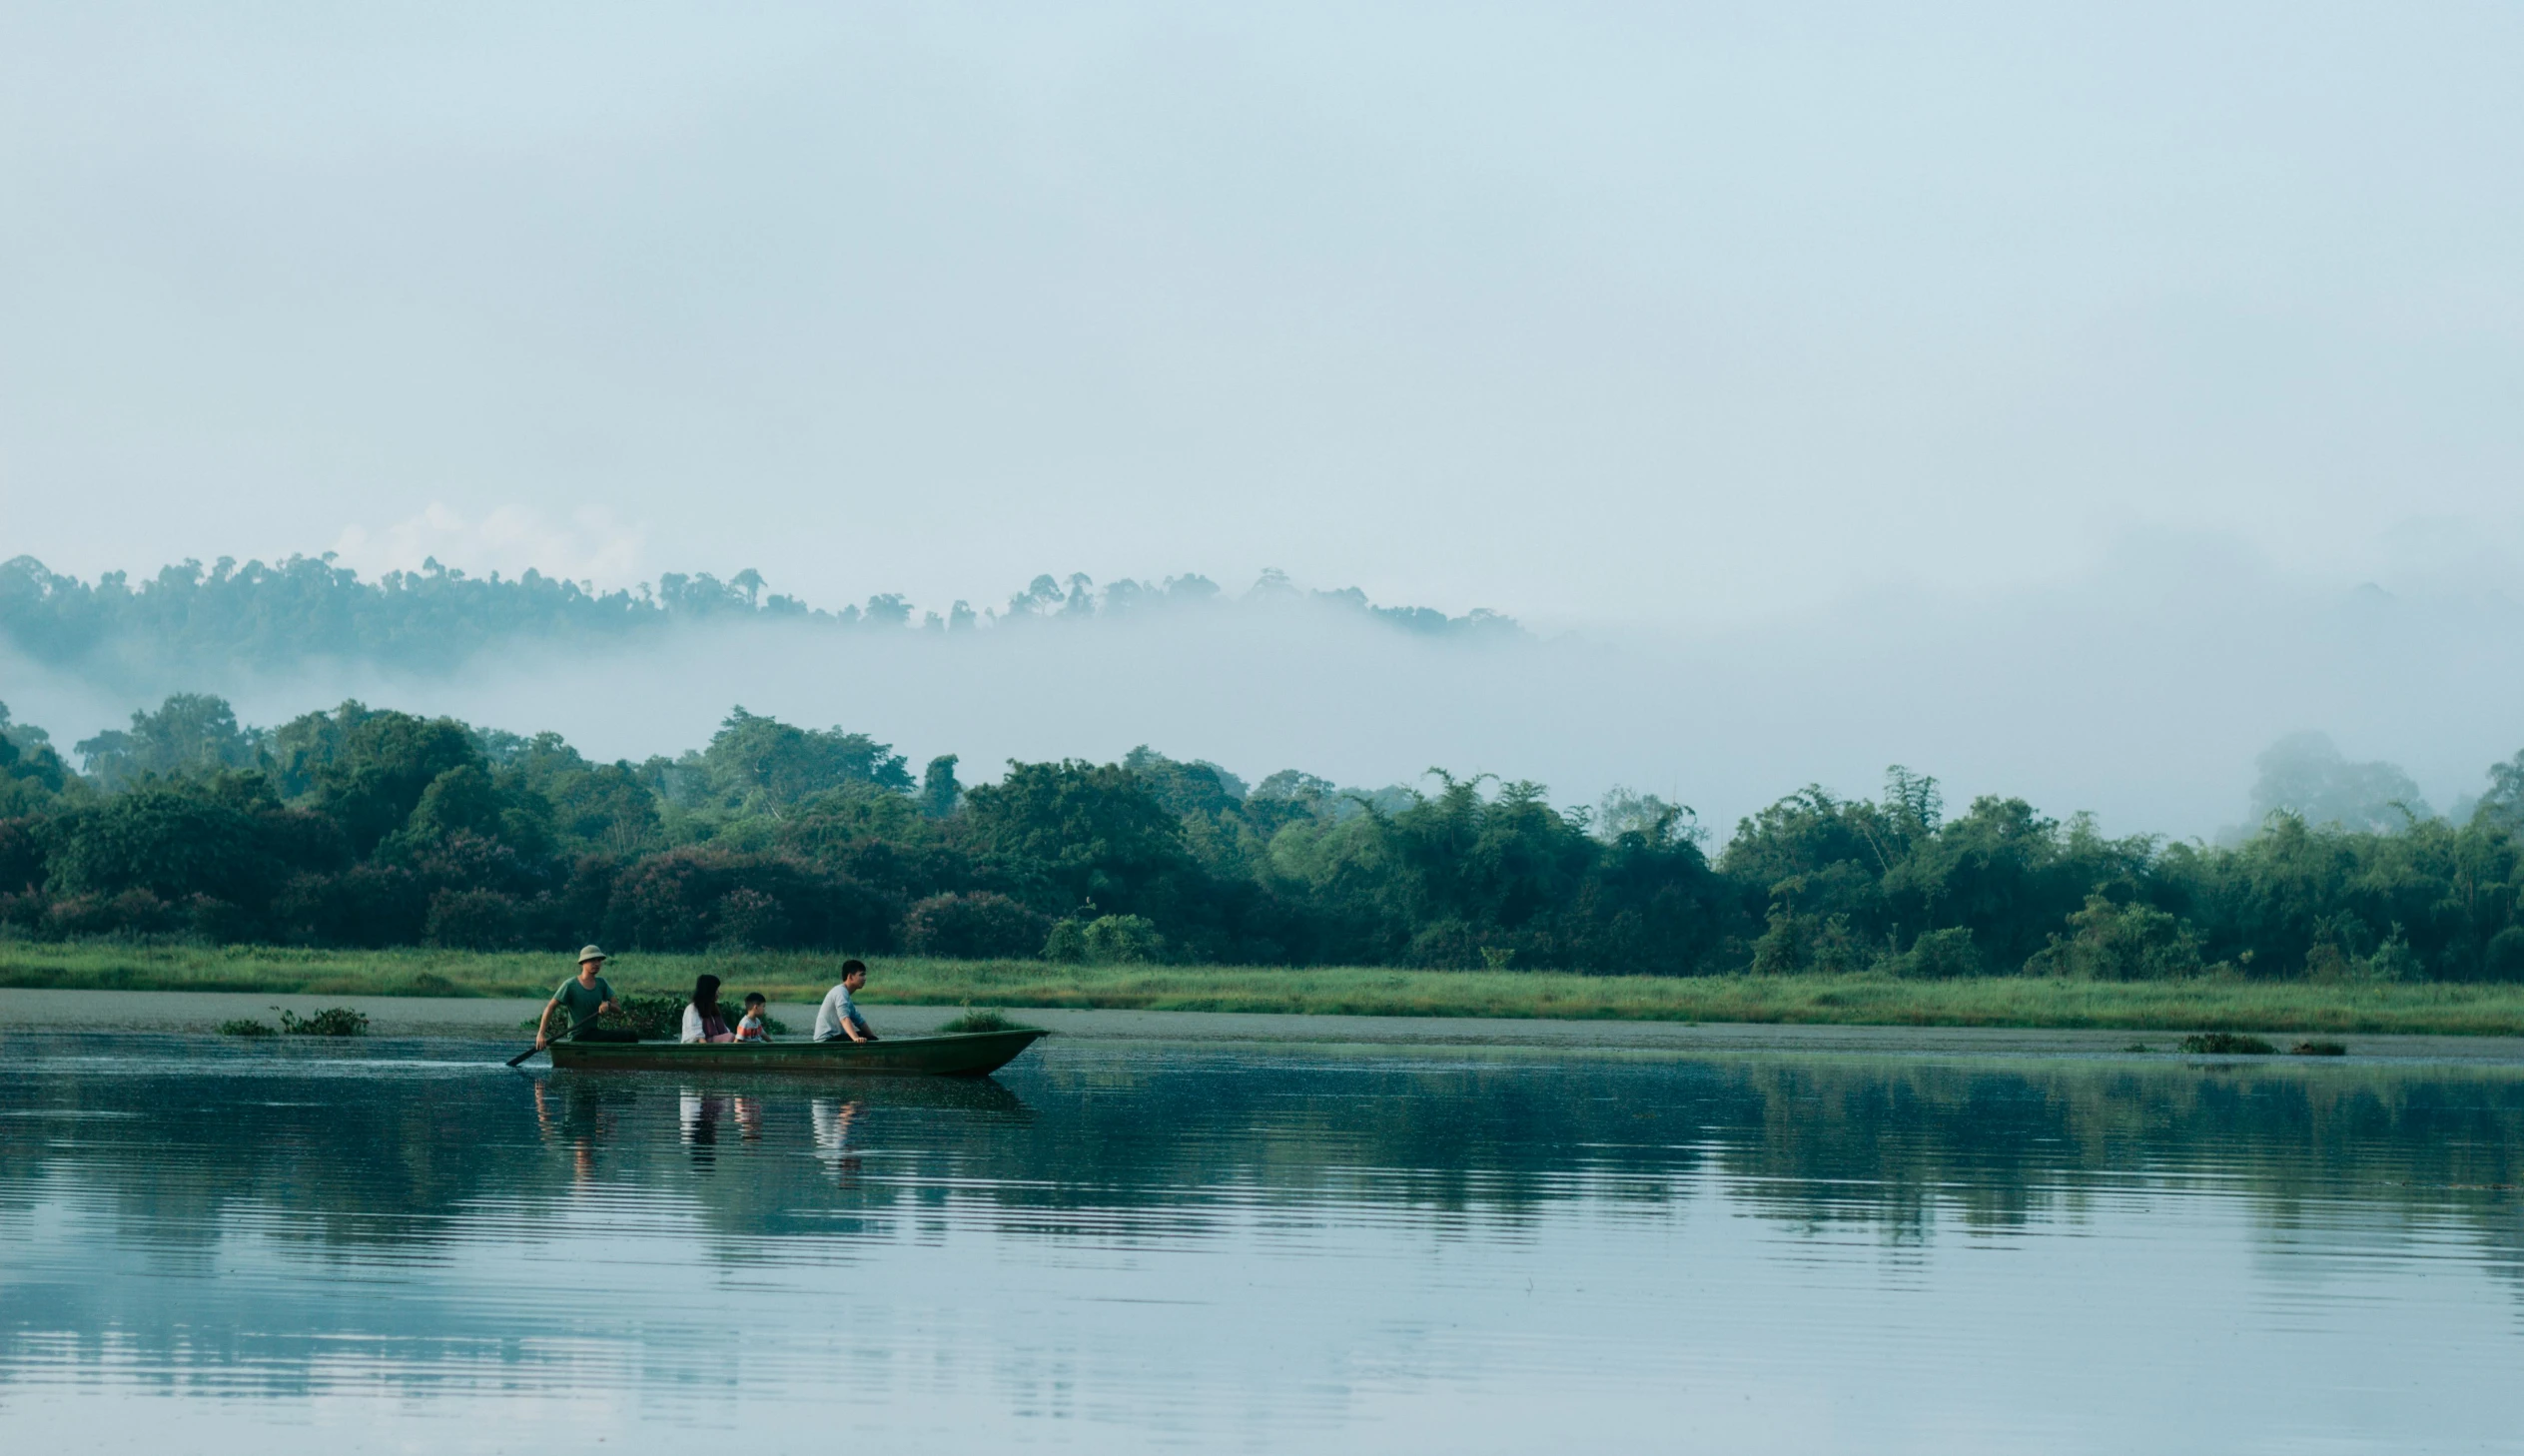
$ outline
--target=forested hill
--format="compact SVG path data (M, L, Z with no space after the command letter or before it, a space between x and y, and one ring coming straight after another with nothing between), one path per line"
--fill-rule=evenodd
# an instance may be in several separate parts
M684 622L799 622L828 630L965 632L1054 619L1074 622L1186 611L1252 610L1302 602L1424 636L1483 638L1519 634L1513 620L1481 609L1455 618L1429 608L1375 606L1359 590L1307 591L1270 572L1243 596L1229 596L1207 578L1189 574L1153 584L1124 579L1099 587L1084 574L1039 577L1004 603L979 609L960 599L939 613L890 592L830 611L774 591L750 568L727 578L669 573L631 590L604 591L530 570L517 577L475 576L436 563L367 581L327 557L292 556L278 564L188 561L136 582L117 571L90 582L52 571L29 555L0 563L0 641L39 663L106 676L143 676L166 664L229 664L281 671L314 658L356 661L404 671L446 671L491 648L516 642L626 639Z
M2485 790L2457 820L2419 813L2390 771L2299 742L2265 756L2262 800L2281 805L2234 846L2104 837L2085 818L2054 819L2020 798L1986 795L1950 815L1936 780L1895 768L1874 801L1807 787L1744 819L1714 856L1687 809L1617 790L1594 808L1554 807L1540 785L1430 776L1422 789L1347 790L1289 768L1252 785L1217 765L1139 749L1118 763L1012 763L999 782L965 788L949 755L922 768L862 733L797 727L737 708L704 747L639 764L590 762L567 743L348 703L267 729L244 726L218 697L181 694L62 755L40 729L0 717L0 936L144 938L328 946L797 948L1076 960L1526 967L1657 975L1867 970L1917 977L2036 974L2116 979L2524 980L2524 754L2489 769Z

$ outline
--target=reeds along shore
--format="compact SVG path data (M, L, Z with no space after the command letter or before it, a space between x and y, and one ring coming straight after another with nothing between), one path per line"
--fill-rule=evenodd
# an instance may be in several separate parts
M1872 1025L2524 1036L2524 986L2240 981L2209 977L2177 981L2105 982L2037 976L1912 980L1874 974L1686 977L1590 976L1553 973L1139 965L1076 966L1024 961L870 958L874 976L863 999L872 1003L1267 1013ZM405 951L339 952L268 948L0 942L0 986L129 991L218 991L305 995L540 998L569 974L565 956ZM607 972L622 989L677 991L705 971L783 1001L815 1001L838 977L841 956L800 953L622 955Z

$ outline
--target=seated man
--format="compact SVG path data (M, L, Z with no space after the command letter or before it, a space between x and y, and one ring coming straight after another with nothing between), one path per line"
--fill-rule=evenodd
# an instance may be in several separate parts
M842 981L829 992L819 1008L815 1028L815 1040L819 1043L846 1040L869 1044L877 1039L857 1010L853 996L866 985L867 969L863 962L854 959L844 962Z

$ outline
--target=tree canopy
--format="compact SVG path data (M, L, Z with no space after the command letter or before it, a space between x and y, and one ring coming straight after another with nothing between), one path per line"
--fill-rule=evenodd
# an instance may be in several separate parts
M205 668L289 669L312 659L363 662L405 671L447 672L495 648L534 641L585 643L627 640L683 624L759 623L839 631L916 631L939 634L1140 617L1161 612L1259 610L1296 600L1417 635L1487 640L1522 635L1515 621L1483 609L1456 616L1422 607L1377 607L1358 590L1301 591L1274 571L1238 599L1196 574L1150 583L1042 575L998 609L957 601L941 614L888 591L830 610L775 591L750 567L722 580L709 573L668 573L624 591L527 572L515 577L473 576L435 561L367 581L327 556L292 556L278 563L186 560L138 580L120 571L90 581L55 572L29 555L0 562L0 641L34 660L112 681L149 681L176 671L196 683ZM129 734L139 755L199 747L187 741L144 741L138 724Z
M242 724L218 697L181 693L78 745L75 770L40 729L0 714L0 935L126 936L344 946L572 947L592 938L652 949L815 947L953 955L1569 969L1610 974L1876 972L1907 977L2038 974L2097 978L2524 979L2524 756L2491 767L2477 807L2459 823L2426 812L2389 765L2346 765L2316 742L2283 743L2264 761L2265 822L2234 845L2104 837L2087 817L2053 818L2021 798L1986 795L1951 814L1937 779L1896 765L1874 799L1803 787L1743 820L1713 856L1689 807L1619 788L1592 807L1555 806L1543 785L1431 770L1420 784L1351 789L1293 768L1259 780L1142 745L1118 762L1011 762L996 783L962 784L955 755L935 755L918 778L892 746L842 726L805 728L735 707L705 746L636 764L591 762L566 742L348 702L268 728Z

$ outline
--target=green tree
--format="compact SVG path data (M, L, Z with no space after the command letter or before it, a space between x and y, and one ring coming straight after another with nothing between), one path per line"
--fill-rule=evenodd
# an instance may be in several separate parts
M1150 793L1170 811L1180 816L1214 820L1235 810L1248 795L1244 781L1216 764L1200 760L1178 762L1143 745L1134 748L1123 760L1123 767L1140 776Z
M353 731L374 714L358 700L346 700L332 713L316 712L305 714L269 732L265 740L282 796L295 799L316 791L320 775L342 757Z
M0 819L32 813L49 806L74 778L50 744L48 735L41 728L12 723L6 704L0 704Z
M317 807L341 825L355 852L363 856L407 823L425 792L443 773L460 768L481 769L484 760L468 729L450 718L423 719L400 712L388 711L366 714L344 735L338 755L316 772Z
M129 730L108 730L75 745L89 775L110 791L127 788L147 777L182 777L255 766L261 752L261 733L241 728L229 702L213 695L182 693L168 696L155 711L134 711Z
M1072 759L1057 763L1012 763L1002 782L969 790L963 819L970 842L982 852L1037 865L1071 905L1091 901L1128 913L1143 907L1164 881L1191 868L1178 819L1153 797L1139 776L1118 765L1097 766Z
M932 758L924 769L918 797L923 812L934 819L945 819L954 813L964 793L955 773L960 760L958 755L946 754Z
M703 805L725 812L776 813L813 795L852 786L895 792L909 791L913 786L904 758L868 736L840 729L806 730L737 707L699 755L688 755L684 765L696 770Z
M627 763L616 763L553 776L545 782L542 792L550 804L553 828L570 844L624 858L659 845L662 825L655 796Z
M114 896L137 889L171 903L205 895L232 904L260 907L267 902L290 868L275 852L255 813L232 799L198 789L144 787L73 812L55 831L48 889L58 896Z

